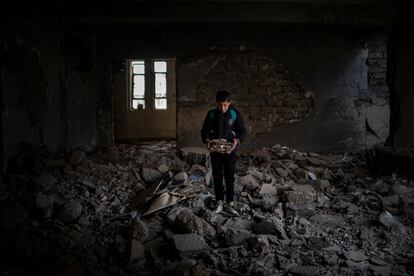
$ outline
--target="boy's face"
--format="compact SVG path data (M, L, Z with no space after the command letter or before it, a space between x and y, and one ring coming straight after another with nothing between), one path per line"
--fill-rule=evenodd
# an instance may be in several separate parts
M231 101L226 101L222 102L217 102L217 107L221 113L225 113L228 109L231 103Z

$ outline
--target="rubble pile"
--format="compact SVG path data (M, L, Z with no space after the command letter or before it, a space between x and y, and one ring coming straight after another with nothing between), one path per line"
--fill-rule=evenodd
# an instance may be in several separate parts
M396 176L373 176L366 168L364 153L330 154L303 153L280 145L248 152L238 153L235 188L236 200L235 208L241 216L213 212L215 205L210 168L199 164L189 164L178 157L174 142L154 142L137 145L122 145L99 149L91 153L76 150L68 154L52 151L46 148L23 147L10 162L10 169L6 182L0 184L0 240L2 257L0 261L1 275L31 274L40 275L284 275L413 275L414 251L414 181Z

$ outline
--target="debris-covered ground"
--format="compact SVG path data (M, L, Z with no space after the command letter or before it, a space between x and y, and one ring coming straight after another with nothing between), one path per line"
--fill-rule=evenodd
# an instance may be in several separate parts
M0 242L1 246L0 275L263 275L414 275L414 231L414 182L397 176L375 177L366 169L364 153L328 154L303 153L277 145L252 152L239 154L236 175L236 209L241 215L233 218L225 213L215 214L210 170L199 164L189 164L177 156L174 143L160 142L137 145L120 145L88 153L73 151L68 155L43 148L23 146L10 162L7 181L0 183Z

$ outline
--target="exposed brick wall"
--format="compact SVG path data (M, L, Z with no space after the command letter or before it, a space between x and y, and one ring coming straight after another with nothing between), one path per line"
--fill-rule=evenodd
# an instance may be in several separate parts
M368 71L368 87L370 95L379 97L388 98L389 96L389 89L386 83L387 47L386 49L387 38L384 36L368 42L368 55L367 59Z
M227 51L222 53L220 59L198 83L196 94L197 99L202 105L214 102L216 90L226 89L231 92L234 106L242 112L251 138L258 136L261 134L272 131L276 127L288 123L300 120L307 116L314 106L314 102L313 93L294 82L288 69L274 63L270 58L256 55L253 51L246 50L244 51Z

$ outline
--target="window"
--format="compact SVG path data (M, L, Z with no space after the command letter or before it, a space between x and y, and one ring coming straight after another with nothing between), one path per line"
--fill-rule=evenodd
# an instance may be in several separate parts
M167 62L165 61L155 61L154 64L154 70L155 80L154 78L155 86L155 99L154 97L155 104L154 102L155 109L167 109Z
M133 61L131 62L132 74L132 92L133 90L132 97L132 109L137 109L141 110L145 109L145 61Z
M130 84L131 98L130 108L133 110L144 110L148 108L158 110L167 110L168 89L169 91L168 82L168 74L167 70L169 62L168 60L157 60L136 60L130 61ZM151 105L147 107L146 103L151 103Z

